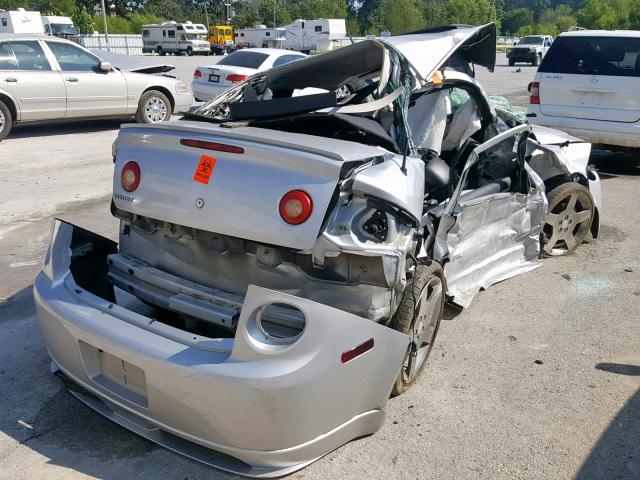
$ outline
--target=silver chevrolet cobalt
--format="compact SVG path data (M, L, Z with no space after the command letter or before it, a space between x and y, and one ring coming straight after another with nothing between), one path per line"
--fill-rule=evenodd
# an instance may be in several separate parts
M597 173L587 165L591 145L553 130L533 128L488 97L473 75L477 65L494 69L496 30L491 24L479 27L443 27L377 41L368 40L254 75L180 121L151 125L124 125L114 146L113 215L120 219L119 244L60 220L54 225L51 245L34 290L39 319L53 361L52 368L70 380L72 393L87 405L126 428L172 450L227 471L254 477L280 476L295 471L354 438L373 433L381 426L388 397L402 393L420 378L438 331L446 300L467 307L478 290L537 267L539 257L571 254L583 241L599 234L600 185Z

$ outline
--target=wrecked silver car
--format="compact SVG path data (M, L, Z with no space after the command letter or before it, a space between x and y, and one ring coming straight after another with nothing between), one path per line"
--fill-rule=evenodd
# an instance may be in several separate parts
M377 41L369 40L252 76L181 121L150 126L124 125L114 146L113 214L120 219L119 244L67 223L57 220L45 265L34 286L39 319L56 369L78 386L71 391L86 404L126 428L175 451L224 470L254 477L280 476L295 471L350 440L377 431L383 420L383 409L391 393L400 394L418 378L433 346L446 300L466 307L480 289L535 268L541 253L550 256L571 253L589 235L598 236L601 188L597 174L587 166L591 145L561 133L520 123L490 99L473 76L476 65L493 68L495 61L495 25L479 27L445 27Z

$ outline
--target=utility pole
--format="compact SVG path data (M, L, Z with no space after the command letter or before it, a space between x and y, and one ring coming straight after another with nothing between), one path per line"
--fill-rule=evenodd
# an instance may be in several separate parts
M231 1L229 0L228 0L224 2L225 8L226 24L229 25L230 23L230 14L229 9L232 5Z
M207 8L207 6L205 2L204 7L205 15L207 31L209 31L209 26L210 26L209 22L209 18Z
M276 20L276 1L278 0L274 0L273 17L273 28L275 29L277 27Z
M107 47L107 51L110 51L110 45L108 31L107 20L106 13L105 0L101 0L101 6L102 10L104 27L106 43Z

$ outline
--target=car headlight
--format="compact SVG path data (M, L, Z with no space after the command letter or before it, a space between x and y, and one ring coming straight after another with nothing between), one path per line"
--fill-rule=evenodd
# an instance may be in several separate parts
M187 93L189 92L189 88L187 84L183 82L177 82L175 85L175 89L176 93Z

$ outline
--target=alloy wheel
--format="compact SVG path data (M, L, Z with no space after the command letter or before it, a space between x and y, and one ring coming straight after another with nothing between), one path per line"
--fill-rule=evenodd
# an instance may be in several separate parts
M165 121L167 118L167 113L168 111L167 106L163 100L157 97L151 97L146 103L144 108L145 114L150 123L159 123Z
M433 346L433 340L437 332L442 307L443 287L441 279L437 277L432 277L422 290L419 297L416 301L415 317L411 333L411 342L402 369L403 382L408 383L412 382L420 371L422 366L426 361Z
M559 256L573 252L584 240L590 229L594 214L594 206L592 198L588 190L580 185L571 183L562 186L550 193L549 200L549 211L543 231L543 252L549 256Z

